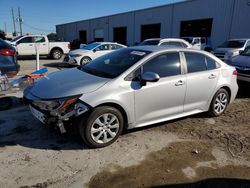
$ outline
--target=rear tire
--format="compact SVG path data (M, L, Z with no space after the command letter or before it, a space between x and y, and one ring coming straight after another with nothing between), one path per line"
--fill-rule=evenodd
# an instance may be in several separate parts
M220 115L225 112L226 109L229 103L229 95L227 91L224 89L222 88L218 90L214 96L212 101L210 105L210 107L208 113L210 116L215 117Z
M91 58L87 57L83 57L80 62L80 65L82 65L86 64L91 61Z
M122 115L120 111L115 108L108 106L101 106L103 107L99 107L95 108L87 118L82 117L82 118L79 124L79 132L81 137L85 143L85 144L91 148L98 148L107 146L115 142L121 133L123 129L124 124L124 120Z
M57 60L61 59L62 55L62 51L58 49L53 49L55 50L52 50L51 54L53 59Z

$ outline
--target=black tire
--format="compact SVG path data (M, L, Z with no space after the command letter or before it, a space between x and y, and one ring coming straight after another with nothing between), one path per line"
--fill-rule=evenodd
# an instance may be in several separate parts
M58 60L62 58L62 51L58 49L53 49L55 50L52 50L51 54L52 58Z
M224 89L222 88L218 90L214 96L211 102L210 107L208 113L210 116L215 117L219 116L224 113L227 108L227 107L229 103L229 99L230 101L229 95L227 91ZM220 96L224 96L226 101L224 102L217 102L220 101ZM221 108L221 111L218 109ZM223 104L224 106L224 107L222 106Z
M83 57L80 61L80 65L82 65L86 64L92 60L90 57Z
M2 111L10 109L13 103L12 99L9 97L3 97L5 98L0 98L0 111Z
M78 126L80 135L86 145L91 148L99 148L107 146L115 142L121 133L123 129L124 124L124 120L122 115L120 111L115 108L108 106L101 106L103 107L99 107L95 108L87 118L82 117L80 122ZM111 121L113 117L117 118L113 122L113 123L117 123L112 125L112 121L109 125L113 127L114 126L119 127L117 128L107 128L106 126L106 129L100 126L99 125L99 124L93 122L98 121L99 119L102 124L101 120L102 116L104 116L107 114L111 115L110 116L110 120L107 116L107 120L109 119L110 121ZM106 139L112 139L108 141L104 143L101 143L100 144L102 138L104 142L104 135L106 135ZM108 131L110 131L111 129L113 134L115 132L113 139L111 135ZM98 135L102 135L98 138L98 141L94 140L93 136L94 138L98 137ZM99 131L94 133L90 131L94 129ZM106 130L106 133L102 132ZM103 126L105 126L104 123Z

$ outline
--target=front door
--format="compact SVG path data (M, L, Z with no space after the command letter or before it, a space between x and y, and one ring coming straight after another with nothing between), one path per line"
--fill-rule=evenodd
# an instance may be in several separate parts
M93 59L97 58L110 52L111 52L110 45L111 44L104 44L99 46L95 49L94 50L93 56L94 58Z
M141 125L145 125L151 122L153 123L161 121L161 120L174 115L181 114L183 111L183 107L185 95L186 87L186 76L182 75L180 58L178 52L174 53L168 53L162 54L150 60L142 66L142 74L146 72L151 72L156 73L160 76L160 80L157 82L147 82L145 86L140 87L135 90L135 102L136 120L137 124ZM137 82L138 86L140 84Z
M35 55L35 47L33 39L33 37L29 36L22 38L21 40L17 41L17 45L16 48L17 46L18 55Z

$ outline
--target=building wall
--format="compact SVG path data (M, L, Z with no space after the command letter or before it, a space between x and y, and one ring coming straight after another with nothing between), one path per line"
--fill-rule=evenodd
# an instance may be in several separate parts
M234 9L233 14L231 27L230 38L250 38L250 0L235 0L234 3Z
M134 37L134 12L129 12L131 13L117 14L119 15L110 16L109 19L109 35L108 39L109 41L113 41L113 28L118 27L127 27L127 45L133 45Z
M141 36L141 25L154 24L160 23L161 25L161 36L162 38L171 37L172 17L172 6L165 6L163 7L155 8L137 11L135 13L135 22L134 20L135 28L135 36L134 41L136 42L140 42Z
M181 4L174 5L174 20L173 22L175 23L173 29L173 37L178 37L180 34L180 25L181 21L190 20L196 20L200 19L213 18L213 23L212 27L211 40L213 46L217 46L220 43L226 40L229 36L230 22L230 18L231 18L230 14L232 11L232 4L233 0L197 0L199 1L194 1L188 2Z
M72 41L75 39L79 38L79 30L87 30L87 41L89 42L94 40L94 29L104 29L104 41L113 41L113 27L127 27L127 44L132 45L136 42L140 42L141 36L141 25L161 23L161 38L172 37L180 37L181 21L195 20L202 19L213 18L213 23L212 27L211 40L213 47L215 47L229 38L235 38L250 37L250 26L249 22L250 18L250 8L247 4L250 0L190 0L184 2L135 11L88 20L65 24L55 26L59 37L63 37L65 40Z

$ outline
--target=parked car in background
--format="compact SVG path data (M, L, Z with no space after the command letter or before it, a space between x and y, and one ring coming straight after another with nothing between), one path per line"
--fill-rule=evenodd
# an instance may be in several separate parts
M6 42L4 40L0 39L0 72L3 74L7 74L8 77L12 77L16 75L19 72L20 66L17 62L17 53L15 48Z
M246 50L244 49L250 46L250 39L232 39L230 40L229 40L220 45L215 49L214 54L216 56L222 60L226 62L229 59L235 56L239 55L240 52Z
M70 51L66 57L65 57L64 61L72 65L82 65L88 63L88 62L113 51L122 48L123 48L127 47L123 45L118 43L106 42L95 42L84 46L82 46L82 48L75 50Z
M48 36L40 35L23 35L25 36L20 36L13 39L10 43L17 49L18 53L18 55L23 56L27 56L36 55L36 47L38 44L39 48L39 54L41 55L50 56L54 59L59 59L63 56L61 55L68 53L70 50L70 43L68 42L50 42L47 37Z
M237 72L235 68L226 64L208 52L193 49L151 46L139 46L125 48L112 52L94 60L83 66L54 73L40 80L32 86L26 89L24 93L24 100L30 104L30 109L34 116L44 123L57 126L63 132L65 132L64 124L76 122L79 128L80 135L87 145L91 147L103 147L113 143L124 129L128 129L145 126L194 114L208 111L211 116L219 116L225 111L228 105L235 99L238 88L236 80L237 78ZM62 83L59 88L58 83Z
M244 81L250 82L250 46L249 46L237 56L232 57L232 58L227 61L228 64L233 66L237 69L238 73L238 79Z
M187 36L189 37L180 37L190 43L193 46L191 47L195 49L204 50L210 52L214 51L213 50L213 49L210 43L209 42L208 38L204 37L193 37Z
M161 46L170 46L186 48L191 48L192 46L186 41L182 39L174 38L167 38L163 39L159 38L154 38L150 39L147 39L142 42L139 44L137 45L140 46L150 45Z

